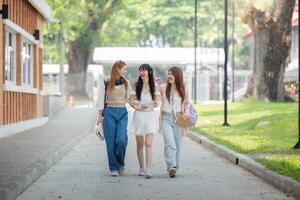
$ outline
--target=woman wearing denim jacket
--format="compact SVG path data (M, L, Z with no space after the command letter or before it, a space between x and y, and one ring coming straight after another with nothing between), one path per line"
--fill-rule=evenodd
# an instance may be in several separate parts
M106 107L103 112L104 105L103 104L99 106L99 114L97 124L103 123L104 137L105 137L108 160L111 176L116 176L124 174L125 161L124 163L127 144L128 142L127 131L128 113L125 105L129 100L131 91L130 82L124 78L127 71L127 67L124 61L119 60L113 64L111 71L110 80L107 85L106 94ZM99 99L104 101L104 91Z
M183 74L182 70L178 67L171 67L168 72L168 76L166 86L161 87L161 97L160 122L160 131L162 132L164 141L164 155L167 166L167 170L171 178L174 178L178 169L179 169L180 159L181 146L182 142L182 137L187 135L189 130L188 127L182 127L175 123L176 116L181 113L186 117L188 116L187 114L189 111L189 97L188 92L185 87L183 79Z

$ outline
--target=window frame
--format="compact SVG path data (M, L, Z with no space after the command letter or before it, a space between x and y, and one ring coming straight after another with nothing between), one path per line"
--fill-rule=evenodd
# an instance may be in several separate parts
M5 85L16 85L17 72L16 53L16 35L17 33L12 29L8 27L6 27L5 32L5 47L4 72L5 73L4 75ZM10 61L9 62L9 66L11 72L13 68L13 78L11 79L7 79L6 70L7 72L7 67L8 61L7 63L8 55L9 53L10 55L12 51L13 52L13 56L12 61L13 61L13 65L11 65L11 54L9 57ZM9 39L11 33L12 39L12 47L9 46ZM10 48L12 49L9 49Z
M33 87L34 77L34 68L33 64L34 58L33 44L28 40L26 38L22 37L21 42L21 49L20 54L21 52L21 85L24 86L29 87ZM24 46L25 44L25 48ZM25 63L25 67L24 65Z

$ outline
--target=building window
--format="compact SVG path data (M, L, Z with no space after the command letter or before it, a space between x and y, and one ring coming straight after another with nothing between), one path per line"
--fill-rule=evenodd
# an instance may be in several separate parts
M7 30L5 34L5 82L8 83L10 82L15 84L16 80L16 37L15 33L11 32L12 31Z
M32 87L33 85L33 48L32 44L27 41L28 40L23 40L22 45L22 82L23 85L27 85Z

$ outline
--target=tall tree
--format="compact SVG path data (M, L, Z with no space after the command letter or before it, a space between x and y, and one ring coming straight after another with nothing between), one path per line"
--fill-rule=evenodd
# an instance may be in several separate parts
M124 0L122 5L123 9L112 14L110 18L104 23L100 38L101 46L131 46L154 47L193 47L194 11L194 1L188 0ZM209 47L214 48L219 47L223 47L223 39L224 7L224 2L219 0L198 0L198 46ZM237 19L235 45L236 59L237 68L245 68L249 59L247 58L248 54L248 49L246 43L241 38L248 28L246 24L240 23ZM236 5L236 16L240 16L245 6L245 0L234 0ZM231 21L231 15L227 18ZM231 45L231 40L228 41Z
M101 33L101 44L104 46L130 46L153 47L169 47L167 46L175 47L184 46L187 41L192 34L191 29L188 25L193 16L193 2L188 3L188 1L170 0L148 0L144 1L138 0L123 0L124 9L117 13L114 13L110 19L105 23L103 31ZM192 47L192 39L190 42Z
M64 22L64 26L67 36L67 44L76 40L83 40L85 45L86 39L93 40L92 46L96 46L151 47L193 47L193 37L194 1L188 0L122 0L122 4L113 10L118 12L109 12L101 26L101 30L92 37L82 34L86 32L91 21L88 8L96 9L96 6L87 7L86 0L75 1L69 0L47 0L53 10L54 17ZM224 2L217 0L198 0L198 46L214 48L223 46L223 25L224 15L223 10ZM58 40L57 36L59 25L49 25L46 31L45 48L45 62L56 63L59 61L58 48ZM242 39L238 39L245 33L248 28L246 24L236 22L236 41L235 45L236 59L235 59L237 68L244 67L249 59L245 58L248 54ZM236 15L239 16L243 9L246 0L234 0L237 8ZM85 84L75 78L75 84L81 85L83 90ZM70 43L69 47L75 47ZM66 49L71 53L70 48Z
M99 38L98 36L103 24L107 19L110 14L114 11L121 0L92 0L76 1L68 0L62 1L54 0L48 1L54 12L54 17L63 22L66 27L68 38L67 58L69 66L69 70L66 88L67 95L73 94L72 95L86 96L85 87L87 67L90 61L94 48L99 42Z
M291 44L290 38L292 26L291 20L296 0L276 0L272 11L271 12L260 10L253 6L250 6L242 17L244 23L248 24L254 35L254 59L254 67L250 83L249 84L247 94L259 100L268 101L283 101L286 95L285 96L283 81L286 67L289 61L289 57Z

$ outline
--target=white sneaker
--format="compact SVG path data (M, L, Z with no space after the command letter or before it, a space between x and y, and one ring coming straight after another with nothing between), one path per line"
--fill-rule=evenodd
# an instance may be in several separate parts
M119 173L119 175L124 175L125 171L125 167L123 166L121 166L118 171Z
M176 168L172 167L173 168L170 168L169 172L169 176L172 178L176 177Z
M154 178L153 177L151 170L148 168L146 168L145 173L145 178L148 179Z
M116 177L119 175L119 172L115 170L113 171L111 171L110 174L111 176Z
M138 176L144 176L145 175L144 170L144 168L140 168L140 170L138 174Z

